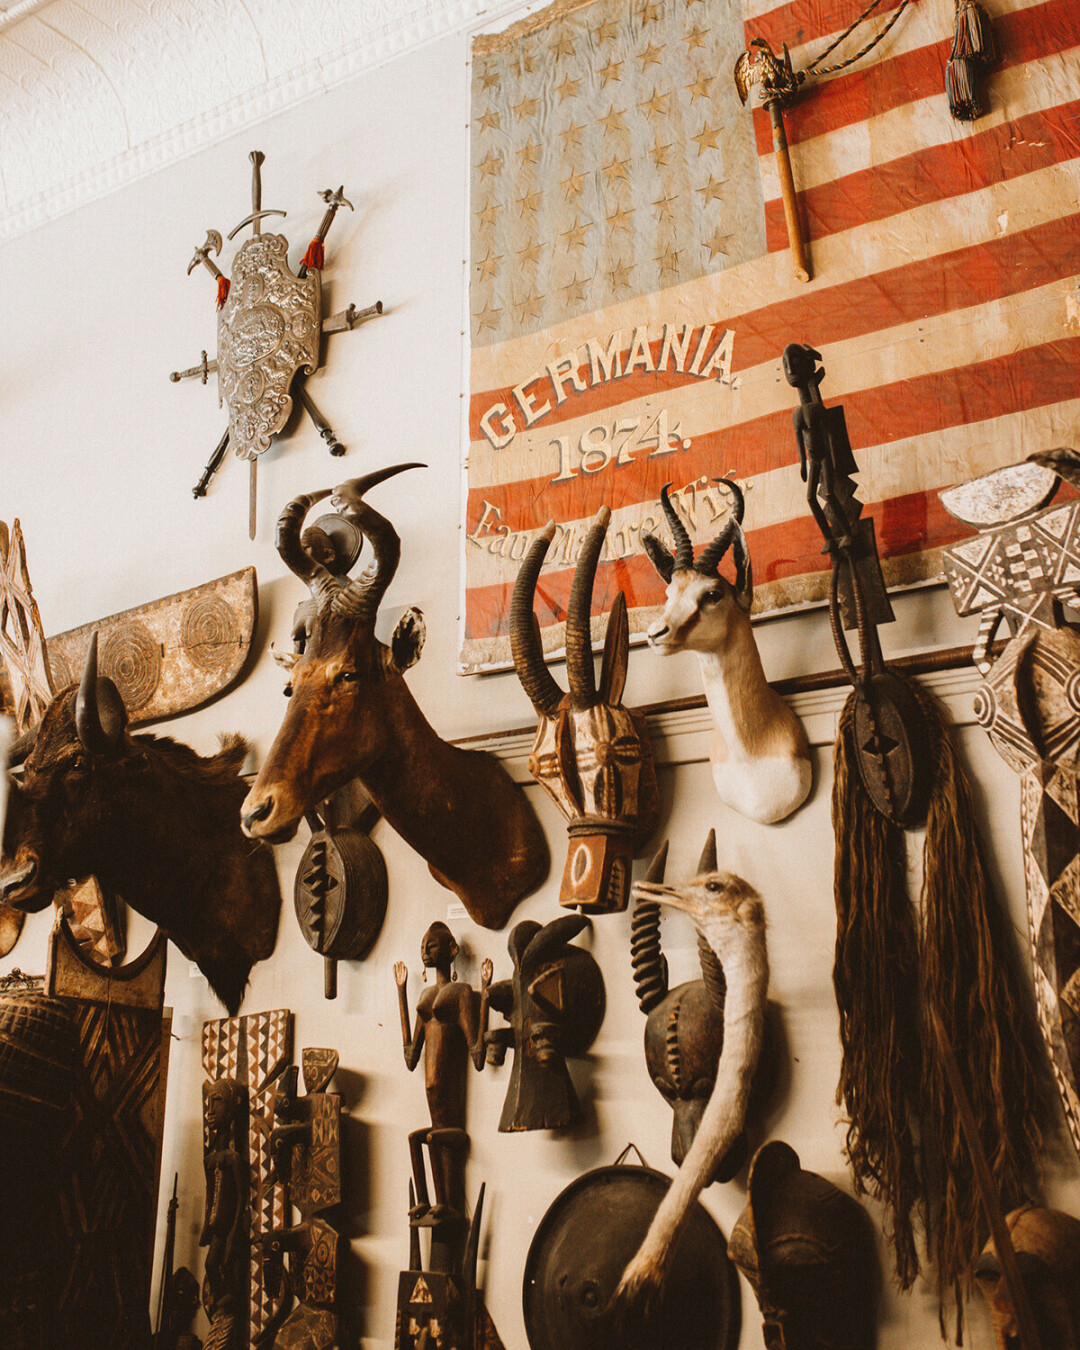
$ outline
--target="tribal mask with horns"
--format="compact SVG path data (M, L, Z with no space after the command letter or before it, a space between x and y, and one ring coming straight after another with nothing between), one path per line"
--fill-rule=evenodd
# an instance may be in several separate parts
M632 857L641 849L657 823L659 804L654 764L644 716L621 705L629 652L629 630L625 596L620 591L611 610L606 634L599 687L595 679L590 624L593 582L611 514L604 506L587 533L577 564L566 617L566 658L569 693L564 694L545 664L533 603L540 570L556 528L552 522L532 544L520 568L513 595L511 613L511 646L516 672L540 719L529 769L569 821L570 843L559 896L562 905L597 912L622 911L628 904Z

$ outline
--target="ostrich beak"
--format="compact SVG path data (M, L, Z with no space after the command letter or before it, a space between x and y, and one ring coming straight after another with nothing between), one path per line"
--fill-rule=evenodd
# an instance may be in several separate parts
M697 912L697 907L690 902L683 893L674 887L663 884L643 881L633 883L631 893L635 901L639 899L653 900L665 904L694 916Z

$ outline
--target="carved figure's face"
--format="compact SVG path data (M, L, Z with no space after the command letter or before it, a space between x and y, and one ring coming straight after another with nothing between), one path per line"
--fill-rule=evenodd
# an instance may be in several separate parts
M427 968L438 968L443 965L449 965L457 955L458 945L446 924L436 921L425 932L421 946L421 957L423 965Z
M643 717L623 707L600 703L583 710L564 705L553 718L542 717L529 763L531 772L569 821L569 846L560 895L562 905L606 912L625 909L628 900L631 863L639 843L651 833L659 806L654 766Z

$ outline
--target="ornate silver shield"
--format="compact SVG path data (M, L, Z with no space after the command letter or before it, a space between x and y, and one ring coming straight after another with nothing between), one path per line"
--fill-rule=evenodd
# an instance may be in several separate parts
M219 402L227 405L230 442L239 458L250 460L267 449L274 434L282 429L292 409L289 386L300 367L310 374L318 366L321 323L320 273L315 269L302 279L293 274L287 259L288 241L280 234L255 235L242 245L234 261L228 298L218 314L218 376Z

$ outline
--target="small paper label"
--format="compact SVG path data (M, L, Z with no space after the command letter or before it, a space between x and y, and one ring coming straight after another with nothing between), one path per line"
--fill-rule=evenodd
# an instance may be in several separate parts
M192 961L193 962L189 962L189 977L193 979L205 979L205 978L197 963Z
M447 915L448 921L459 921L463 920L468 921L469 917L468 912L464 905L459 902L448 904Z

